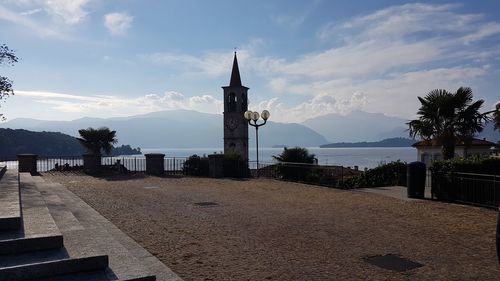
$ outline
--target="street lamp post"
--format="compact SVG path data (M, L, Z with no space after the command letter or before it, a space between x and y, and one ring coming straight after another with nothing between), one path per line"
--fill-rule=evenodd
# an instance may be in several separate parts
M268 119L269 119L270 115L269 111L265 110L264 109L260 115L258 112L246 111L244 114L245 119L247 120L249 125L255 127L256 131L256 150L257 170L257 178L259 175L259 156L258 135L258 128L266 124ZM257 124L257 122L261 117L264 121L262 124ZM253 124L251 123L253 120Z

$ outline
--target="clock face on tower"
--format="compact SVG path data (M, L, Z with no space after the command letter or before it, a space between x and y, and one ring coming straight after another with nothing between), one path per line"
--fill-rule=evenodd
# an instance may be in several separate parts
M236 118L232 117L228 117L226 120L226 124L225 124L228 129L233 130L237 128L238 126L238 120L237 122Z

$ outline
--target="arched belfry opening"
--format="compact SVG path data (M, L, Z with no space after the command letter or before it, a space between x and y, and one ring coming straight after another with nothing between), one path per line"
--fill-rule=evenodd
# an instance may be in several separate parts
M227 101L228 105L228 111L230 112L234 112L236 111L237 103L237 98L235 94L234 93L230 93Z
M248 160L248 125L247 121L244 117L244 113L248 108L248 92L249 88L242 85L236 52L235 51L229 86L222 87L224 92L224 110L223 114L224 124L224 154L235 153L240 155L243 160Z

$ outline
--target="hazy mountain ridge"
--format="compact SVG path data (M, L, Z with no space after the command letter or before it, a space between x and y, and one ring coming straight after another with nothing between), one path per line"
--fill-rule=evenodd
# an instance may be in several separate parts
M346 115L334 114L329 114L306 120L302 124L306 125L319 133L324 135L330 142L348 142L371 141L378 141L385 138L398 137L404 137L401 133L392 132L399 127L404 127L406 120L394 117L389 117L379 113L369 113L360 111L356 111Z
M78 136L78 130L84 128L105 126L117 131L118 143L130 143L145 148L181 148L204 147L223 147L223 114L211 114L185 110L173 110L156 112L134 116L104 119L96 118L82 118L71 121L47 121L31 119L16 119L0 124L0 127L32 130L33 131L57 131L74 136ZM329 142L324 137L308 127L294 123L281 123L270 121L259 129L259 145L263 147L270 147L277 144L284 144L290 146L318 146ZM253 147L255 138L255 130L249 126L249 142Z
M322 148L337 148L346 147L344 148L351 147L349 148L356 147L409 147L418 141L412 139L406 138L402 138L396 137L398 138L388 138L380 141L374 142L345 142L325 144L320 146Z
M207 147L220 148L223 144L223 133L222 114L212 114L186 110L173 110L156 112L126 117L118 117L105 119L87 117L69 121L49 121L25 118L14 119L0 124L2 128L25 129L35 131L45 131L60 132L73 136L78 136L78 130L83 128L105 126L117 131L119 143L125 143L144 148L184 148ZM307 120L301 124L293 123L281 123L270 121L264 126L259 129L259 143L260 147L289 146L314 147L331 143L377 142L384 139L398 137L409 138L406 126L407 119L386 116L380 113L369 113L358 111L344 116L336 114L330 114ZM483 132L477 136L495 142L500 140L500 132L493 129L493 123L488 123ZM255 131L254 127L249 127L249 141L251 146L255 145Z
M22 129L6 129L0 128L0 159L16 159L17 154L22 154L27 153L36 154L41 157L54 156L80 156L86 152L86 151L76 138L59 132L35 132ZM140 149L134 149L127 145L123 145L118 147L113 147L110 155L126 155L141 154Z
M328 139L330 143L347 142L359 142L363 141L370 142L376 142L383 139L399 137L408 138L409 134L407 124L408 120L395 117L389 117L381 113L369 113L360 111L356 111L343 116L338 114L329 114L306 120L302 124L309 127L319 133L323 135ZM486 124L484 130L475 137L482 138L495 142L500 140L500 132L495 130L492 122Z

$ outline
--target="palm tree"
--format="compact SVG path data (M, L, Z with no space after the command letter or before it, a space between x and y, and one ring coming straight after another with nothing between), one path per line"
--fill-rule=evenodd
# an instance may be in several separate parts
M309 152L306 148L302 148L298 147L290 148L285 147L282 153L276 156L275 155L271 156L276 160L280 162L276 167L277 172L283 179L294 180L300 180L298 181L306 180L313 173L311 164L315 162L315 154L309 154Z
M90 127L86 129L81 129L78 131L81 137L76 139L88 150L89 153L96 155L100 155L102 150L109 155L113 146L113 144L117 143L116 135L116 131L111 131L108 127L103 127L96 129Z
M313 154L309 154L308 150L306 148L302 148L298 147L290 148L284 147L284 149L282 153L276 156L271 156L276 160L280 162L306 163L310 164L314 163L315 155Z
M500 130L500 103L499 103L497 104L496 105L496 110L493 114L493 118L495 123L495 129Z
M487 121L487 117L479 112L484 102L483 100L473 101L473 94L471 88L465 87L460 87L454 94L442 89L436 89L428 93L424 98L418 97L421 104L417 114L420 115L418 119L408 122L410 136L414 138L418 136L425 140L431 140L436 144L441 146L442 152L444 159L450 159L454 157L455 147L457 140L464 141L466 146L471 142L473 136L477 133L482 131L484 126L483 121Z
M499 102L495 105L495 109L493 110L482 113L482 115L486 117L488 120L492 120L494 123L494 127L496 130L500 130L500 102ZM489 115L492 115L490 118Z

